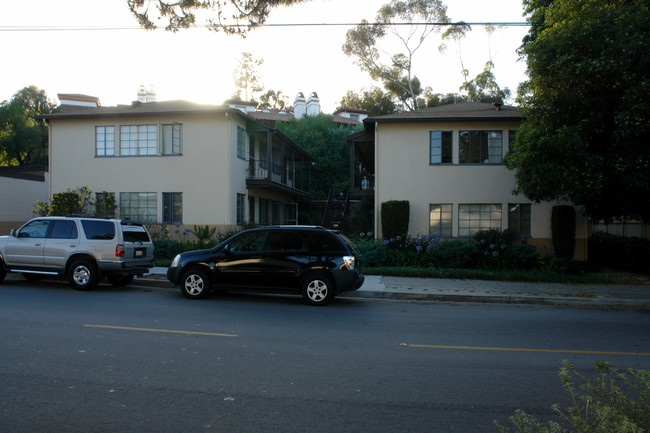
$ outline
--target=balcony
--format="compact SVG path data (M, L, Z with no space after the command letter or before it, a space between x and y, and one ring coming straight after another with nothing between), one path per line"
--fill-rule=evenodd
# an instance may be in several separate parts
M304 161L285 159L284 163L280 163L266 159L250 159L246 184L249 189L255 188L268 189L283 193L288 193L297 197L308 197L310 194L310 172L311 166L310 161Z

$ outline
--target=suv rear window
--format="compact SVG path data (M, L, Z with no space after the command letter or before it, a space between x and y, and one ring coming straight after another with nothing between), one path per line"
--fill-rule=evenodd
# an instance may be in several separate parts
M310 231L304 233L308 239L309 246L311 251L324 251L341 254L347 254L348 252L336 236L328 232L322 231Z
M124 242L129 242L133 243L138 242L150 242L150 240L147 231L142 227L137 226L133 227L132 226L128 227L123 227Z
M110 221L92 220L81 220L85 235L87 239L100 240L109 240L115 238L115 227L114 223Z

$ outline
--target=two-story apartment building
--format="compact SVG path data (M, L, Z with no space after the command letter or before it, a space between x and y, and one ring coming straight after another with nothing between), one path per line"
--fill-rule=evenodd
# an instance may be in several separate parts
M309 183L312 158L282 133L237 109L219 105L203 105L181 100L155 102L136 101L129 105L85 107L63 106L61 111L43 116L50 128L49 147L50 195L84 185L97 194L103 192L113 195L117 204L115 212L118 217L182 226L205 225L233 226L249 222L261 224L297 223L297 201L309 196Z
M351 184L356 188L351 197L369 197L374 200L376 237L381 237L381 203L391 200L408 200L410 205L409 231L413 234L429 234L443 238L471 238L477 231L486 229L515 230L540 249L552 245L551 224L551 213L553 205L561 203L533 203L522 196L512 194L515 184L514 173L503 166L503 157L507 152L522 119L522 113L514 107L480 103L458 103L419 110L369 118L364 120L365 130L350 137L352 163ZM576 223L576 259L586 259L586 244L590 228L586 220L578 215Z

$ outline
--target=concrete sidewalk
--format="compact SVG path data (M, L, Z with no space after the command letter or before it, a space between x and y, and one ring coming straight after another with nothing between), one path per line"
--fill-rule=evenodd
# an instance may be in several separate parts
M650 280L637 284L588 285L545 283L505 282L498 281L397 277L366 275L366 279L362 287L356 291L339 295L343 297L355 297L452 302L504 303L599 307L622 307L650 309ZM134 283L140 285L153 285L160 287L174 288L166 278L166 268L154 268L150 273L141 278L135 278Z

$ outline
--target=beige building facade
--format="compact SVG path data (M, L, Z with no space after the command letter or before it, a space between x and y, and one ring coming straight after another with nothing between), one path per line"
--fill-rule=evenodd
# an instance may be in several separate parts
M107 193L115 197L117 217L191 228L195 225L224 226L239 226L246 223L267 224L296 223L298 199L308 197L310 157L288 138L271 127L258 121L239 110L225 106L196 104L186 101L164 101L160 102L138 102L118 107L71 107L43 117L50 127L49 151L51 180L49 195L84 186L99 194Z
M406 113L374 117L365 121L366 131L351 141L365 157L358 163L357 171L363 171L363 178L370 177L374 197L376 238L381 238L381 203L393 200L409 200L409 228L411 235L427 234L444 238L471 238L477 231L489 229L517 231L542 253L552 245L551 224L551 212L554 205L567 203L532 203L523 196L512 194L515 184L514 173L503 166L503 158L513 140L521 120L521 112L512 107L496 106L492 104L460 103ZM586 243L590 233L590 226L577 209L576 216L576 259L586 259ZM363 159L373 167L363 168Z

